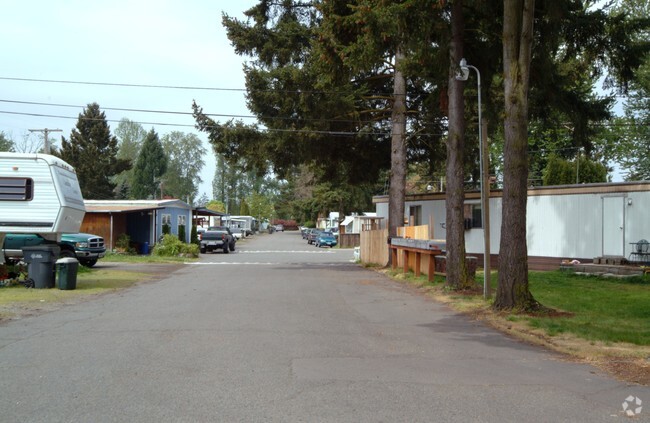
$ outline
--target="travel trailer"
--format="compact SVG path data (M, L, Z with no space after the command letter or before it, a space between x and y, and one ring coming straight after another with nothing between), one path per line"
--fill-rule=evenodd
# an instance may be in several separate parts
M71 166L59 158L44 154L30 154L1 152L0 157L0 245L2 245L5 233L35 233L51 241L59 241L62 233L78 233L85 213L84 204L76 174Z

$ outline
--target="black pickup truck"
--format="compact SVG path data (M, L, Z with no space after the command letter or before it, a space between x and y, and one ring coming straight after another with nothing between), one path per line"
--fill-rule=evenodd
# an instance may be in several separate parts
M220 249L225 253L235 250L236 239L226 227L210 227L207 231L202 234L200 244L200 253L213 252Z

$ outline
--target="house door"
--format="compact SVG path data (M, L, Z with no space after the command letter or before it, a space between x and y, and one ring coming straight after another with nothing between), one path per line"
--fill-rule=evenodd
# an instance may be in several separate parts
M617 197L602 197L603 201L603 256L624 256L624 221L625 197L619 196Z

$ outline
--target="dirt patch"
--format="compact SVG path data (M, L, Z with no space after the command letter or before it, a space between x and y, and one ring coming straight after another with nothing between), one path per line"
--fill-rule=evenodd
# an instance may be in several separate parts
M621 358L613 358L606 360L599 360L590 363L615 377L620 380L643 385L650 385L650 362L646 359L636 359L636 360Z

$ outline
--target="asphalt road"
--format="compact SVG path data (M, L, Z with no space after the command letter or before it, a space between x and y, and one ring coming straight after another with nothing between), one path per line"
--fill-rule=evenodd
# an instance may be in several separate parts
M42 315L0 324L0 422L512 422L608 422L625 420L622 403L631 395L646 403L634 421L650 420L650 388L617 383L591 366L566 362L561 357L511 339L395 283L380 274L352 264L352 250L318 249L305 243L295 231L261 236L239 243L236 253L203 255L200 263L183 266L156 281Z

